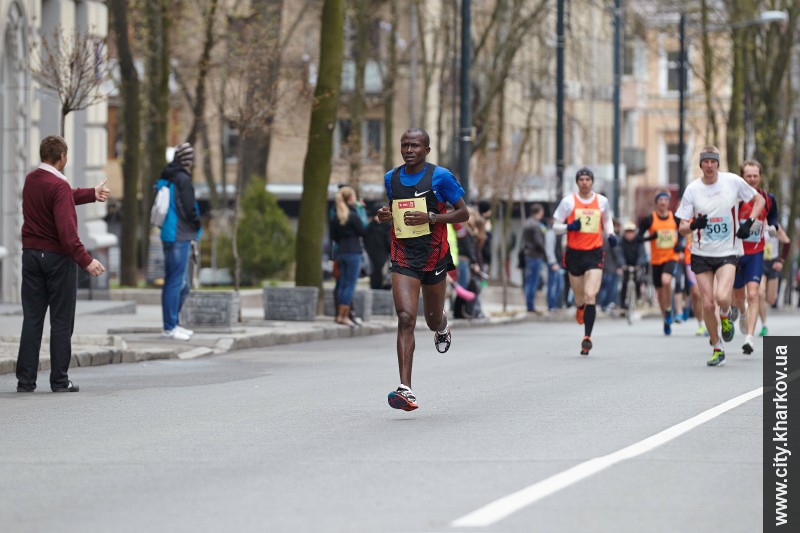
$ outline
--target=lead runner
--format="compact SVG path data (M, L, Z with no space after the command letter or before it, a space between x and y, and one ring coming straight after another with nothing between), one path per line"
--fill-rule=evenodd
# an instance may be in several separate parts
M444 307L447 271L455 269L450 254L447 238L447 223L466 222L470 216L464 198L465 191L449 170L426 162L430 149L429 134L424 129L410 128L401 137L401 154L405 163L385 174L386 194L392 205L380 207L377 214L380 222L392 222L391 238L392 292L398 319L397 348L398 363L401 383L396 390L389 393L388 402L392 408L411 411L417 408L416 398L411 388L411 380L415 342L414 332L421 288L426 325L434 334L435 347L439 353L448 352L451 342L451 335ZM452 212L446 212L447 202L455 208Z

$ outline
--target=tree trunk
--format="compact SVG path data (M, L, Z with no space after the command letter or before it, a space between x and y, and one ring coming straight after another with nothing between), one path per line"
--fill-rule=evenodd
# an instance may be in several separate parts
M166 162L167 132L169 113L169 94L170 54L169 32L171 24L168 13L170 9L168 0L148 0L145 4L146 42L145 73L145 103L147 107L147 120L145 129L146 151L144 155L145 169L142 185L142 198L150 200L153 196L153 188ZM142 226L142 235L149 235L149 201L141 202ZM146 264L148 253L148 239L142 239L142 256Z
M399 22L398 8L397 4L398 0L389 0L390 4L390 21L391 27L388 48L388 61L387 70L384 76L383 98L384 102L384 169L393 169L396 146L393 139L395 81L397 77L397 50L396 46L397 38L397 26Z
M338 105L343 57L344 33L344 0L324 0L320 38L320 60L318 80L315 92L310 124L307 151L303 168L303 189L300 206L296 248L296 285L322 287L322 236L325 230L327 210L327 188L330 181L333 133Z
M122 149L122 166L124 194L122 209L122 231L120 247L120 285L134 287L138 285L137 249L138 207L140 144L140 109L139 78L133 61L128 30L128 2L124 0L109 0L109 8L112 27L115 34L121 81L120 89L122 104L123 144ZM148 196L142 204L147 204Z

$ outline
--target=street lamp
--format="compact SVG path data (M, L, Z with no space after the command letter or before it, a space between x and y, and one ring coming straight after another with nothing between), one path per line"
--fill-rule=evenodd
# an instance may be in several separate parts
M681 12L679 26L679 40L680 44L679 61L680 66L679 79L679 174L678 179L679 195L684 192L686 175L685 166L685 102L687 79L686 36L686 14ZM759 17L753 20L730 24L717 29L736 29L749 26L767 24L779 22L786 23L789 19L788 13L776 10L768 10L760 13Z

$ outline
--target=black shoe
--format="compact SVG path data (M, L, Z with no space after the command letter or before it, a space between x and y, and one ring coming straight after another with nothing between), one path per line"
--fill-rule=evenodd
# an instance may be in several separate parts
M57 393L60 392L76 392L80 391L79 386L75 385L70 381L68 381L68 385L64 387L51 389L52 391Z
M28 385L24 385L18 384L17 387L17 392L34 392L35 388L36 388L36 384Z

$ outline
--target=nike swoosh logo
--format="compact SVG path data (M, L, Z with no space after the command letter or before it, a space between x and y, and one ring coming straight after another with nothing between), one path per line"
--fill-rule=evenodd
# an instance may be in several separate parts
M439 271L435 271L435 275L437 275L437 276L444 272L446 269L446 268Z
M427 190L421 193L416 191L414 193L416 198L417 197L421 197L431 191L429 190Z

